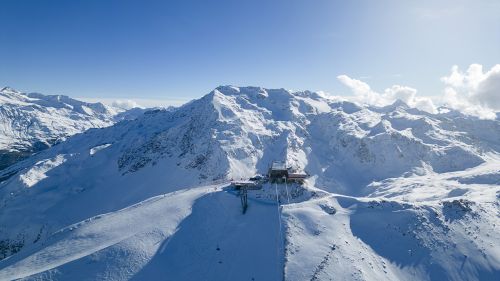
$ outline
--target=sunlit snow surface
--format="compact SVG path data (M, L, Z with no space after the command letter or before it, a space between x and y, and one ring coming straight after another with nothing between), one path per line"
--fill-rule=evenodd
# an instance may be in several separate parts
M122 122L108 128L88 131L10 167L0 173L0 258L11 256L0 261L0 280L23 278L36 280L400 280L500 280L499 196L500 192L500 125L498 120L481 120L451 111L446 114L434 115L412 109L399 102L384 108L375 108L332 99L316 93L224 86L176 110L149 112L137 120ZM287 164L311 175L304 186L266 184L261 191L249 191L249 209L243 215L238 194L228 188L228 181L265 173L274 160L286 160Z

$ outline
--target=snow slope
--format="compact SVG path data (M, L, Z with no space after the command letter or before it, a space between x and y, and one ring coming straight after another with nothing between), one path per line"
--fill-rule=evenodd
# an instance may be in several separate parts
M481 120L455 112L434 115L411 108L400 102L381 108L364 106L311 92L292 92L282 89L222 86L210 93L177 109L149 111L137 119L125 121L103 129L90 129L0 172L0 259L0 280L27 277L37 280L72 280L76 279L137 280L281 280L492 280L500 278L499 196L500 192L500 121ZM311 175L303 188L283 185L267 186L260 192L251 191L248 212L242 216L238 196L224 188L228 181L265 173L272 160L286 160L289 165Z
M144 111L139 109L123 112L123 110L106 106L100 103L88 103L80 101L61 95L52 95L48 96L36 93L22 93L10 88L6 87L0 90L0 170L36 152L40 151L64 140L69 136L82 132L90 128L97 128L109 126L122 119L133 119Z

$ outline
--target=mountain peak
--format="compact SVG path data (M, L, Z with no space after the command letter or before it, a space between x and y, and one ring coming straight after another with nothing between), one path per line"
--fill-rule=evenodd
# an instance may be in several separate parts
M256 95L263 94L267 97L266 89L259 87L251 86L241 87L230 85L221 85L223 86L219 86L213 91L227 96L239 96L243 95L252 96Z
M3 87L1 90L0 88L0 92L5 93L3 92L10 93L20 93L20 92L8 86L5 86L7 87Z
M401 107L406 109L409 108L408 104L401 100L402 99L398 99L392 103L392 107L397 108L397 107Z

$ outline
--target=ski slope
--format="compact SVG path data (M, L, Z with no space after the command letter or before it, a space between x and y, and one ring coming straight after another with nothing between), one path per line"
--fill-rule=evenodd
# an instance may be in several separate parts
M178 191L151 198L137 204L115 212L99 215L57 231L45 242L42 248L34 246L20 254L2 261L0 280L8 280L28 277L36 280L62 277L75 280L106 278L110 280L135 279L140 280L151 280L163 276L163 280L198 280L202 279L217 280L281 279L282 257L282 247L280 238L277 234L279 226L276 207L271 204L255 202L246 216L241 213L238 198L216 186L210 186Z

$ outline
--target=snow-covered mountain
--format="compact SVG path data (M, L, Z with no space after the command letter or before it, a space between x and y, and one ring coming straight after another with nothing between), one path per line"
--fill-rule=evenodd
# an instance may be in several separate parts
M436 115L410 108L401 102L382 108L365 106L311 92L293 92L282 89L222 86L203 97L174 110L153 110L134 120L124 121L103 129L90 129L0 172L0 259L0 280L23 278L42 280L104 279L109 280L353 280L496 280L500 278L499 194L500 190L500 121L482 120L452 111ZM261 191L249 191L249 210L242 214L236 193L227 188L228 181L265 173L273 160L284 160L295 169L304 171L311 175L304 186L266 184Z
M0 170L34 153L45 149L64 140L69 136L82 132L90 128L99 128L109 126L121 119L128 119L132 115L137 116L135 111L129 113L119 109L106 106L100 103L87 103L60 95L44 95L36 93L22 93L6 86L0 90Z

